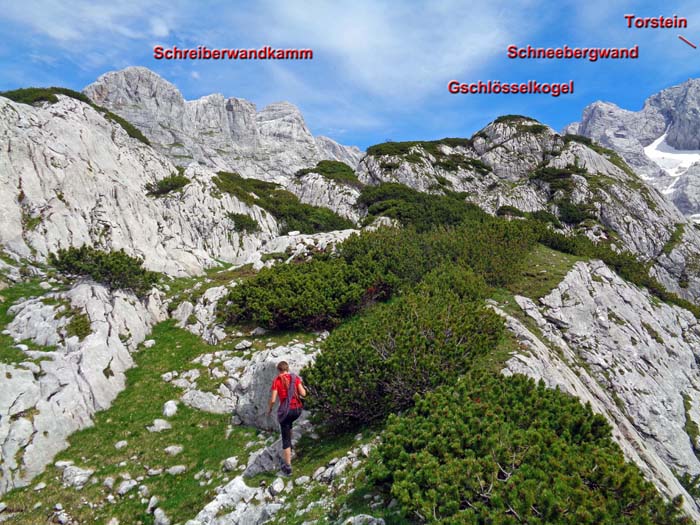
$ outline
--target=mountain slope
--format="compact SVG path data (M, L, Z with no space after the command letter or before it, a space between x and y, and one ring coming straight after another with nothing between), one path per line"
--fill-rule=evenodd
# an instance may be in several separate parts
M524 212L548 211L557 216L565 231L578 232L633 253L651 264L651 273L670 291L692 300L700 298L700 268L697 264L697 254L700 250L700 233L668 200L638 177L613 152L576 137L561 135L529 118L512 116L499 118L469 139L447 139L432 142L388 143L371 147L357 169L359 179L368 184L398 182L419 190L433 193L464 192L466 199L489 211L506 213L510 206Z

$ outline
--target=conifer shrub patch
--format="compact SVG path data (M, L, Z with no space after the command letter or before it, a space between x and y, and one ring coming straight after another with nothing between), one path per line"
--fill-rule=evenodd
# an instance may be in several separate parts
M309 406L322 416L324 423L332 427L351 431L359 425L372 423L411 406L416 395L420 396L442 384L451 384L468 369L477 357L488 352L499 343L504 331L502 319L479 300L488 292L484 281L467 268L450 265L432 271L416 289L402 294L390 302L377 305L366 312L335 329L324 343L314 364L302 372L309 392Z
M367 292L368 284L358 269L345 263L343 259L319 259L300 264L276 265L270 268L264 268L252 279L232 289L227 298L227 303L220 315L227 324L251 322L272 329L287 329L303 327L313 329L331 328L339 323L341 319L356 310Z
M174 173L157 181L154 183L147 183L146 186L147 194L153 196L163 196L182 189L192 181L180 171L178 173Z
M234 223L234 231L241 233L252 233L260 231L261 229L260 225L257 220L246 214L229 212L225 216Z
M263 269L253 278L232 289L219 308L220 319L227 324L254 323L273 329L306 328L313 329L334 327L342 319L359 311L370 304L390 298L401 290L417 283L431 270L440 264L454 263L470 268L490 285L501 286L517 276L525 260L524 256L535 244L538 232L526 221L490 220L466 224L458 228L444 228L418 234L413 228L401 229L385 228L352 236L338 246L336 254L320 256L309 262L275 266Z
M448 191L443 195L432 195L420 192L402 184L394 183L383 183L376 186L365 186L358 200L358 205L366 208L369 222L378 216L385 216L396 219L404 225L412 225L420 232L429 230L436 227L454 225L470 220L484 218L488 215L476 205L465 202L466 194Z
M496 210L496 216L504 216L521 217L525 216L525 213L519 209L513 206L509 205L505 205L500 207Z
M66 274L88 276L97 282L114 289L130 290L140 296L146 295L158 281L160 274L144 269L141 259L130 256L123 250L107 252L84 245L78 248L72 247L50 254L49 261L58 271Z
M302 203L297 196L286 190L277 184L250 178L245 178L236 173L221 171L212 179L218 191L229 194L248 205L257 205L272 214L281 226L281 235L295 230L304 233L313 233L353 228L354 224L350 221L338 215L329 209L317 207Z
M682 524L690 522L680 511L680 498L668 505L633 464L626 462L620 448L613 442L607 421L575 398L518 374L509 378L486 372L466 375L453 386L446 386L417 399L415 409L402 416L391 416L379 447L368 463L368 473L377 484L384 487L397 501L406 518L420 522L442 524L541 524L593 525Z
M339 183L349 185L361 189L364 185L360 182L352 168L343 162L330 160L321 160L315 167L302 169L296 172L296 176L300 177L310 173L317 173L321 175L325 178Z

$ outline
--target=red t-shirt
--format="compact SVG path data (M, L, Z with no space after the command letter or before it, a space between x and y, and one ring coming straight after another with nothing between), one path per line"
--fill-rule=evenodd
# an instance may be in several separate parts
M281 403L287 398L289 383L291 377L289 373L284 373L286 374L278 375L273 381L271 391L277 391L280 402ZM295 376L295 394L290 402L290 409L302 408L301 402L298 397L298 388L301 383L301 379L299 376Z

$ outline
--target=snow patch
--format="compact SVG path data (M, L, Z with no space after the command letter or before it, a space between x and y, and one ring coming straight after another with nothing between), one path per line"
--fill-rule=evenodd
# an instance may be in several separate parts
M700 150L678 150L667 144L666 139L667 134L665 133L648 146L644 148L644 152L647 157L655 163L669 175L673 177L678 177L686 173L690 166L700 161ZM668 193L671 188L668 188L664 193Z

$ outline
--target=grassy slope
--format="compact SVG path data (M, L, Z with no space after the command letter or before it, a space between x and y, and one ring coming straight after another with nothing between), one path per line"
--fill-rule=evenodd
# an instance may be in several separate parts
M190 361L198 355L216 350L194 335L175 327L171 320L155 327L152 336L157 342L153 348L141 351L134 356L138 366L127 372L128 387L120 394L110 408L96 415L94 425L70 436L70 448L58 455L56 460L70 459L79 466L96 469L95 477L100 483L87 486L80 491L62 486L59 471L51 465L32 485L44 481L49 486L40 492L34 492L31 487L14 491L3 499L11 510L22 511L20 523L43 523L49 508L60 502L73 517L83 522L105 522L115 516L125 523L152 523L152 517L145 513L145 508L135 490L112 505L93 509L80 502L85 500L94 504L104 500L109 492L102 484L106 476L118 477L120 473L127 472L134 478L144 475L148 467L159 468L182 464L187 466L187 473L176 476L165 474L144 479L151 493L159 496L162 508L171 516L177 516L179 520L192 517L214 496L213 488L222 483L220 461L237 454L242 462L246 458L245 444L256 437L255 430L234 426L232 435L226 439L229 416L203 413L180 404L178 412L170 421L173 429L159 433L150 433L144 428L156 418L162 417L162 407L166 400L178 398L182 391L163 381L160 376L167 371L191 369ZM208 486L201 487L193 475L203 469L212 471L217 481ZM162 449L175 443L184 446L184 451L176 457L168 456ZM113 444L122 439L130 442L126 448L117 451ZM44 503L40 509L32 510L37 501Z

